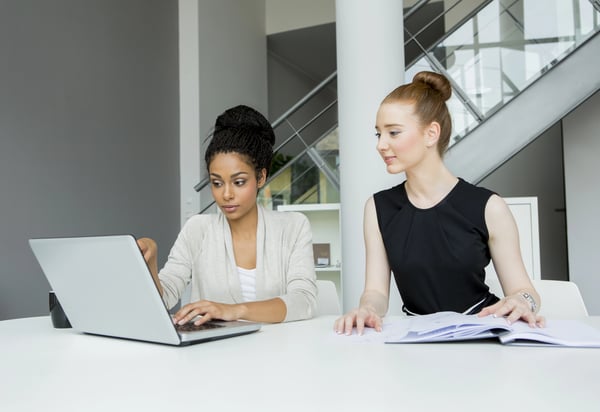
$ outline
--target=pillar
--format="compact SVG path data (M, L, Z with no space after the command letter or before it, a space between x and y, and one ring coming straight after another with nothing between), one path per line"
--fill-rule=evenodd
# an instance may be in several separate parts
M403 14L402 1L396 0L336 0L336 22L338 85L339 144L340 156L342 264L342 283L344 312L357 306L364 286L365 266L365 256L362 221L365 202L373 193L400 183L405 178L397 175L389 175L382 160L376 151L375 122L376 112L381 101L389 92L404 81ZM399 300L397 290L391 289L390 294L392 298L389 313L398 313Z

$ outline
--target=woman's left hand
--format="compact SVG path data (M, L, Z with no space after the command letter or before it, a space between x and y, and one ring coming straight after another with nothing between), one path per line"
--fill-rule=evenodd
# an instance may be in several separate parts
M511 324L520 319L527 323L532 327L545 327L545 318L536 314L535 312L532 312L530 303L519 293L502 298L502 299L498 302L483 309L478 314L479 318L490 315L497 317L506 317L508 322Z
M184 305L173 317L174 324L184 324L189 322L200 315L201 317L194 321L194 324L200 325L213 319L225 320L228 321L240 319L242 315L242 311L240 305L234 304L226 304L203 300Z

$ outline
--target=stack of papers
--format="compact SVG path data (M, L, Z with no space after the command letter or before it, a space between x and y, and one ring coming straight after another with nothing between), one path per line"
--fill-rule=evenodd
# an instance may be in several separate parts
M388 342L396 340L403 343L420 342L430 342L496 338L499 334L509 332L512 328L505 318L496 318L491 316L483 318L480 318L475 315L465 315L454 312L440 312L435 314L411 317L398 322L409 322L405 336L390 336Z
M454 312L440 312L435 314L412 317L393 322L389 326L389 332L384 339L386 343L443 342L496 338L503 344L548 345L579 347L600 347L600 331L579 320L547 320L546 327L531 327L526 323L520 320L510 325L504 317L477 317L477 315L466 315Z

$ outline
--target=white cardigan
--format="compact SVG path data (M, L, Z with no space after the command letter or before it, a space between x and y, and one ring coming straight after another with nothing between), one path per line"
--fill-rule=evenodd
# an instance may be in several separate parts
M230 227L224 215L220 211L216 214L204 214L191 217L185 224L175 242L164 267L158 274L163 290L163 299L168 308L175 307L187 285L191 280L191 302L204 299L222 303L244 303L234 255ZM284 302L287 309L286 321L290 321L311 318L316 312L316 278L314 266L311 229L307 218L303 214L295 212L276 212L267 210L258 205L256 277L256 297L257 301L280 297Z

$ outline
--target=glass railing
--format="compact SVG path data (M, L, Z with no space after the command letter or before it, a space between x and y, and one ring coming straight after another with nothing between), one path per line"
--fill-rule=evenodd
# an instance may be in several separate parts
M406 79L411 78L417 71L430 70L444 73L452 82L454 93L449 105L454 124L454 134L451 144L458 141L572 52L580 45L597 33L600 27L600 14L589 0L495 0L488 4L444 40L431 49L406 71Z
M413 7L405 8L404 31L404 42L405 64L408 68L422 57L424 52L433 48L466 22L472 16L493 0L440 0L434 1L417 2Z
M307 148L302 154L293 158L280 169L272 168L272 175L267 185L259 194L259 203L275 210L279 205L296 204L339 203L339 150L337 128L335 128ZM276 160L273 165L278 165Z

